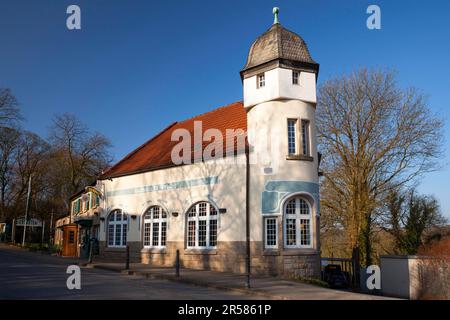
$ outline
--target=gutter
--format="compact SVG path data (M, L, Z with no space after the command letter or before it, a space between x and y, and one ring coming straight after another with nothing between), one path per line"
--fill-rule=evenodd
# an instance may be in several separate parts
M246 284L246 288L250 288L251 261L250 238L250 173L249 150L249 146L248 143L245 149L246 161L246 277L247 275Z

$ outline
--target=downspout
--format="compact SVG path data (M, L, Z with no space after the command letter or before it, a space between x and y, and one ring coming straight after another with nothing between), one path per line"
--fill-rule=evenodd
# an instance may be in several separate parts
M246 161L246 277L247 275L246 284L246 288L250 288L251 261L250 242L250 173L249 150L249 146L247 145L245 149Z

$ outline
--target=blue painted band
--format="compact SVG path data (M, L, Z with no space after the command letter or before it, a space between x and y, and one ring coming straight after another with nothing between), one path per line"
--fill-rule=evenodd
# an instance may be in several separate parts
M178 181L174 182L155 185L151 185L140 187L111 191L106 192L106 195L110 197L117 196L136 194L159 191L188 188L196 186L205 185L213 185L218 183L218 176L214 176L212 177L207 177L198 179Z
M287 195L301 192L310 194L314 199L316 203L317 210L319 215L319 186L317 183L302 181L268 181L265 185L265 189L262 193L262 213L267 214L280 213L281 200L285 198Z

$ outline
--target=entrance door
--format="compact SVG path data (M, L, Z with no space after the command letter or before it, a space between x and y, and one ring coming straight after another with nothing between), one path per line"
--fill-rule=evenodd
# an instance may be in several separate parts
M91 243L90 238L90 227L85 227L80 230L80 235L81 243L80 241L81 246L80 255L82 258L88 258L89 256L90 247Z
M64 226L64 233L63 248L62 252L63 256L67 256L72 257L77 256L78 231L78 225L66 225L68 226Z

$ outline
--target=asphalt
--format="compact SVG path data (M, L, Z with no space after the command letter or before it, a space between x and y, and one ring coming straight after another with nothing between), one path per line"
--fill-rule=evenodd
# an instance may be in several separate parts
M257 297L236 292L223 291L212 288L201 287L160 279L147 280L142 277L123 274L105 270L81 267L81 290L67 290L66 282L69 275L65 272L69 265L78 264L80 260L56 257L7 246L0 245L0 300L33 299L72 300L93 300L104 299L163 300L169 299L174 300L197 300L201 299L214 300L226 300L259 299Z
M189 284L221 290L251 295L255 297L260 297L265 299L288 300L378 300L395 299L387 297L357 293L348 291L338 290L308 284L298 281L288 280L275 277L265 276L252 276L250 281L251 287L246 289L246 275L222 272L217 272L205 270L181 269L179 277L175 276L175 268L154 267L146 264L134 263L130 264L130 268L125 270L125 263L114 263L98 261L88 265L91 268L95 268L119 272L123 274L139 276L151 279L165 279L175 282Z
M392 298L325 288L320 286L307 284L301 282L266 276L251 276L251 289L246 288L246 275L203 270L181 269L179 278L175 274L175 268L154 267L150 265L135 263L130 264L130 268L125 270L125 263L114 263L103 261L97 259L91 264L79 259L55 257L10 246L0 245L0 299L175 299L186 299L195 300L200 299L215 300L258 299L295 300L383 300ZM81 290L68 290L66 285L67 275L66 270L68 266L74 264L81 265Z

